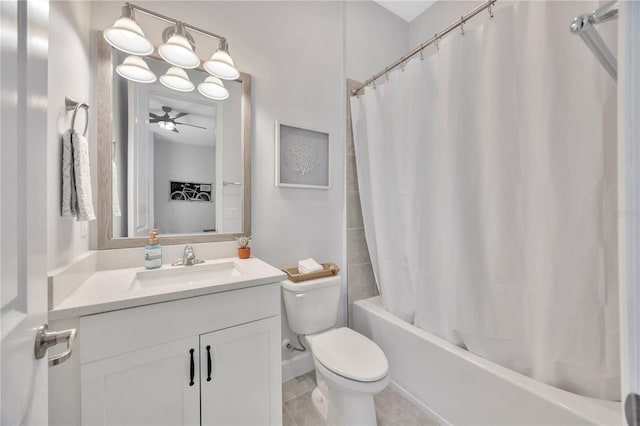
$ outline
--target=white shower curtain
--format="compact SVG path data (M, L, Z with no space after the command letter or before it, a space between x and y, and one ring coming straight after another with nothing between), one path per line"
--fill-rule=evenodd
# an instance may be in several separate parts
M485 22L461 36L455 32L440 43L440 51L425 52L424 60L418 57L351 100L358 178L366 237L377 283L386 308L396 315L488 359L552 385L584 395L605 399L619 399L616 220L616 190L615 84L582 42L567 29L572 17L596 6L591 2L522 2L496 10L494 19Z

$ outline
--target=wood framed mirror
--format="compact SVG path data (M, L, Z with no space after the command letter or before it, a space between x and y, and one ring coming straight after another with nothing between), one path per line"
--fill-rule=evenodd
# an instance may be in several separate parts
M98 31L97 40L97 129L98 165L98 249L141 247L147 243L149 229L158 228L161 245L165 245L233 240L242 234L251 235L251 75L241 72L237 80L223 82L231 96L224 100L212 100L201 95L196 88L190 92L181 92L164 87L159 80L150 84L132 82L121 77L114 71L127 55L109 46ZM143 58L158 77L164 74L171 66L155 55ZM191 81L197 86L208 74L201 68L186 70Z

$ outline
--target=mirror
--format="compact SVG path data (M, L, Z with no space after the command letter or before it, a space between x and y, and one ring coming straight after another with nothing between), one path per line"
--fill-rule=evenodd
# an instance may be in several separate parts
M231 240L242 233L250 234L250 75L242 73L237 80L223 82L230 94L226 100L214 100L201 95L197 89L190 92L181 92L167 88L157 80L152 84L135 83L121 77L114 71L127 55L107 45L100 32L98 36L98 127L99 199L98 214L99 228L98 245L100 249L143 246L147 242L150 229L158 227L161 244L174 244ZM160 78L171 66L157 57L144 58L150 69ZM186 70L189 78L196 86L209 75L202 69Z

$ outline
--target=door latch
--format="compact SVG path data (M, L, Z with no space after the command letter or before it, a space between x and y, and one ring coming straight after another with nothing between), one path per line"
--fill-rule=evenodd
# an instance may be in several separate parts
M67 360L71 356L76 335L76 328L57 332L48 332L48 324L39 326L36 335L34 352L36 360L44 357L49 347L62 343L67 343L67 350L59 355L52 356L48 358L48 366L55 366Z

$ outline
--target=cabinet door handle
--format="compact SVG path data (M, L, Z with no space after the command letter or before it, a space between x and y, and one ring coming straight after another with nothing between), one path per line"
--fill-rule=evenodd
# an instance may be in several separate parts
M193 386L194 384L195 367L194 358L194 350L193 348L189 350L190 354L190 379L189 386Z
M207 354L207 381L211 381L212 380L211 376L212 370L212 361L210 349L211 349L210 345L208 345L206 346Z

